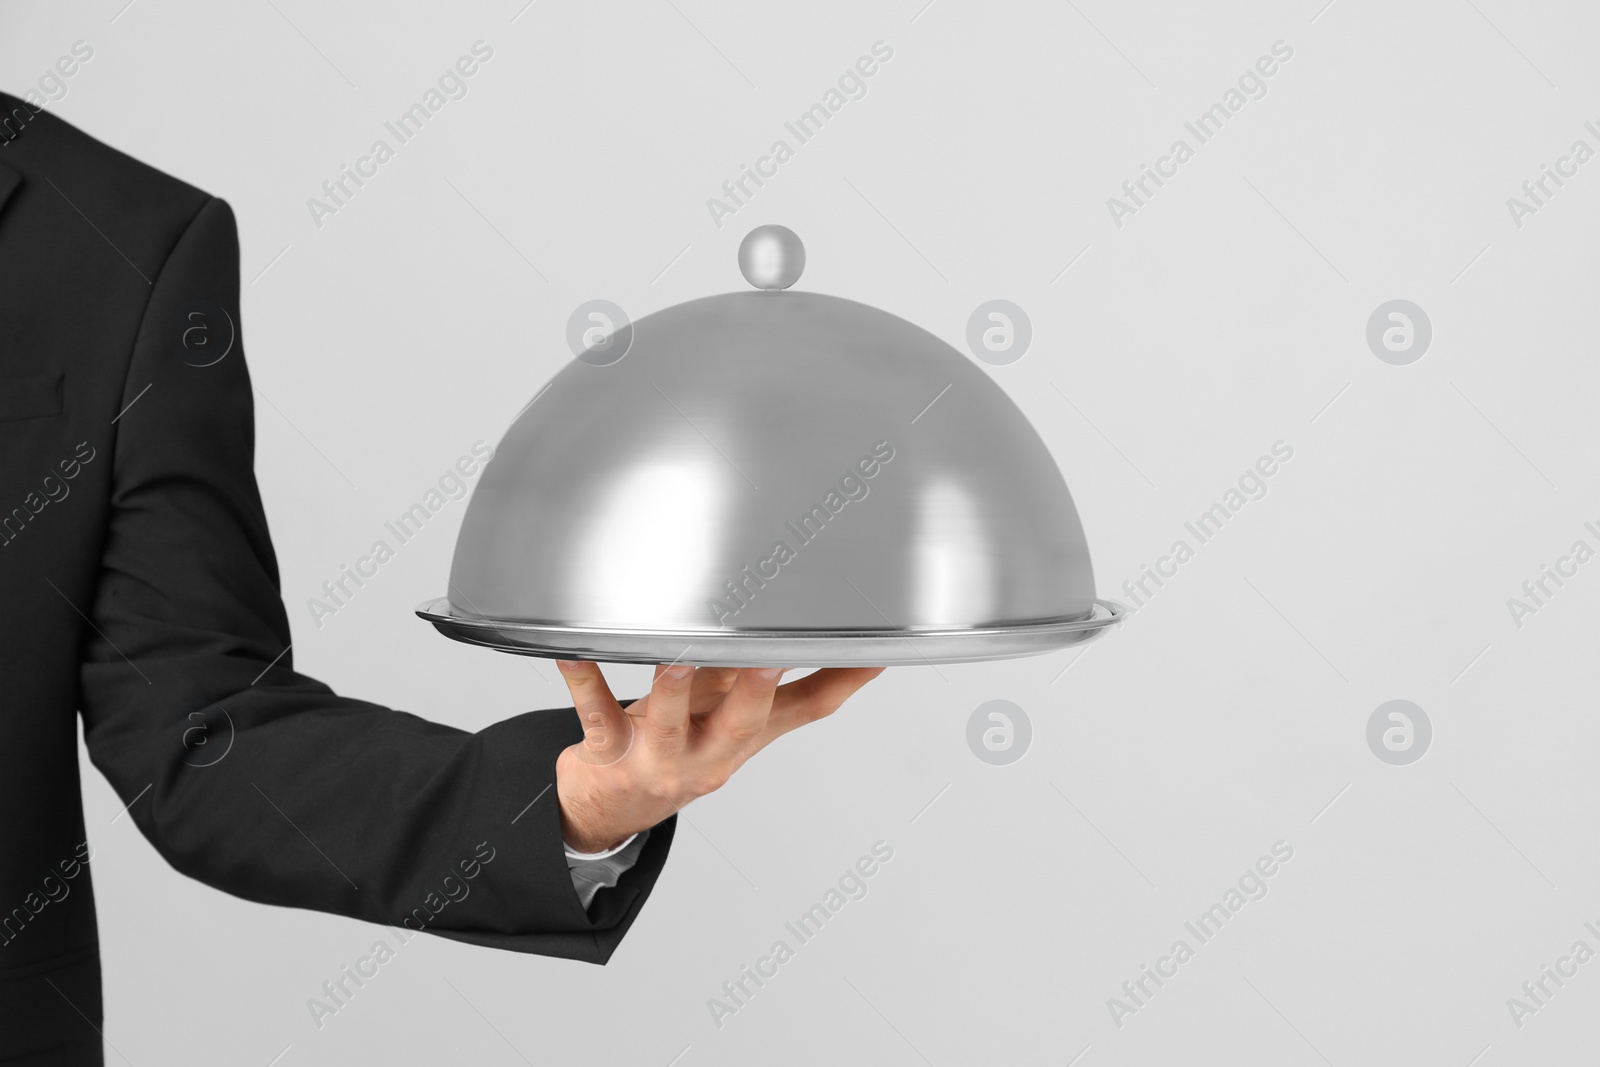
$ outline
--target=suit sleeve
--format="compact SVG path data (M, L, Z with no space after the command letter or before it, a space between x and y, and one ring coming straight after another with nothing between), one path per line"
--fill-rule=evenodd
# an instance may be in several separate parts
M253 471L253 395L241 345L210 365L179 341L194 308L220 308L238 324L238 251L234 220L227 203L213 198L193 218L158 275L132 353L116 426L109 519L82 678L84 729L91 758L129 807L130 816L170 865L193 878L252 901L319 910L494 947L605 963L655 885L671 841L674 819L655 827L635 865L586 911L569 874L553 783L556 756L582 736L572 709L527 712L473 734L333 692L295 670L274 555Z

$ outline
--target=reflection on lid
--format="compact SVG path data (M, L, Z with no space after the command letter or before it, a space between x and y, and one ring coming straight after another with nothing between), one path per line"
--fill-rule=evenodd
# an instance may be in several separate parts
M587 602L600 611L618 605L628 605L629 617L606 619L605 624L626 626L641 618L670 617L686 603L699 604L706 596L704 576L718 548L706 535L723 527L728 517L721 487L708 465L686 461L658 461L639 464L607 488L586 525L590 533L580 551L581 559L568 571L569 595L577 602Z
M994 595L997 588L993 562L983 548L992 545L992 536L970 493L957 481L942 478L927 485L918 501L909 586L916 591L917 605L915 614L919 619L934 620L933 625L962 626L974 620L988 620L995 615Z

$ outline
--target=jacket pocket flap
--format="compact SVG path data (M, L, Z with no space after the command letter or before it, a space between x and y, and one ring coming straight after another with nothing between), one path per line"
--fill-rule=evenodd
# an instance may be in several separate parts
M59 372L13 377L0 377L0 422L53 416L61 413L63 373Z

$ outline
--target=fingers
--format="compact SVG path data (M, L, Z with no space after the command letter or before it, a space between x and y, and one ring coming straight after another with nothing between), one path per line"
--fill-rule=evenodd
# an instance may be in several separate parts
M612 694L598 664L590 662L560 660L559 664L562 677L572 697L575 710L584 731L584 740L581 751L585 762L600 764L611 763L625 754L631 742L631 722Z
M660 757L675 758L684 749L690 716L690 699L695 673L694 667L684 664L657 666L651 691L645 703L645 726L651 745Z
M738 675L738 668L728 667L700 667L695 672L690 702L690 715L700 715L715 709L736 680Z
M706 721L714 745L721 755L730 755L744 749L765 730L783 668L742 668L720 705Z
M866 668L836 668L820 670L800 680L783 686L777 690L768 724L768 733L774 737L830 715L856 692L884 671L882 667Z

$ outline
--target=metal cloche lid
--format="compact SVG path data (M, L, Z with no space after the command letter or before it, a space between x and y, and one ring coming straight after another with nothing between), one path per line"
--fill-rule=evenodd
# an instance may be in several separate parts
M523 654L615 662L793 666L884 665L990 660L1045 652L1090 640L1123 616L1121 605L1096 599L1085 536L1067 486L1040 437L999 386L951 346L913 324L864 304L816 293L788 292L804 265L804 248L791 230L769 225L751 232L740 247L740 269L758 291L727 293L671 306L635 322L622 358L587 351L559 372L513 422L481 476L457 540L447 596L424 604L417 613L453 639Z

